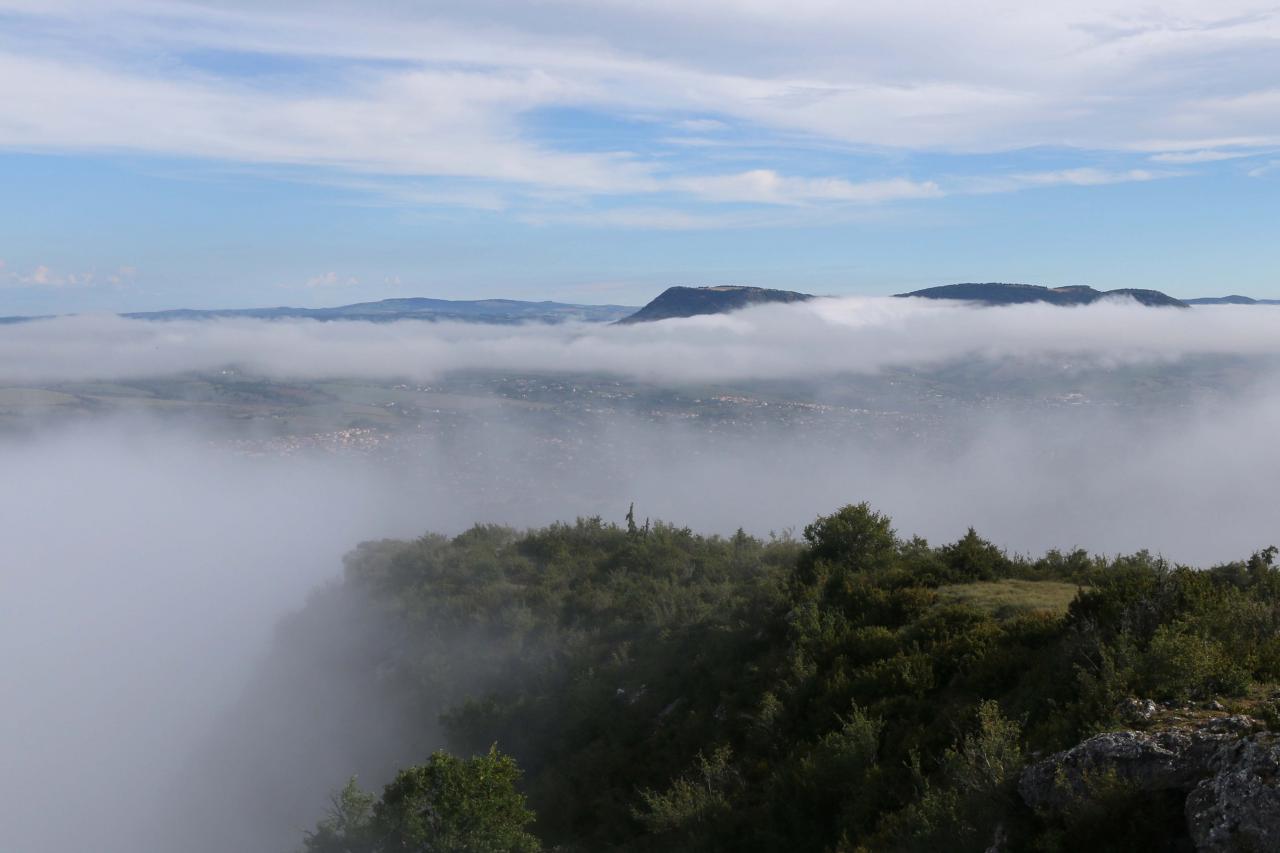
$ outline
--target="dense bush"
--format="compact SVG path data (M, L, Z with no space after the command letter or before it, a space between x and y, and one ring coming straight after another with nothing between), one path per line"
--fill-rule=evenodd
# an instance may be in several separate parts
M535 819L515 785L521 775L514 761L492 747L488 753L464 760L437 751L427 763L401 770L378 798L362 791L353 778L335 798L329 814L307 836L304 846L306 853L481 853L536 853L540 843L525 829Z
M383 679L406 688L423 717L443 720L452 751L483 757L495 741L524 768L521 789L538 818L533 830L544 844L566 850L728 850L985 849L1001 834L1016 848L1065 849L1078 841L1108 850L1108 812L1049 825L1023 809L1011 788L1026 754L1068 747L1083 736L1118 724L1117 707L1128 696L1181 700L1240 695L1280 674L1280 575L1270 548L1245 561L1201 571L1175 566L1145 552L1107 560L1076 551L1031 559L1008 555L973 531L945 547L897 536L889 519L860 504L816 520L802 538L706 537L668 524L610 525L595 517L524 533L483 525L456 537L365 543L348 557L345 592L372 601L398 638L377 668ZM1153 832L1172 832L1159 803L1148 804Z

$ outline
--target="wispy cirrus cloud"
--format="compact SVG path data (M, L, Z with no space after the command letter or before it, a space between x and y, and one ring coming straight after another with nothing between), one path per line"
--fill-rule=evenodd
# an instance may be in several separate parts
M1082 168L995 176L952 176L933 181L914 181L907 179L853 182L840 178L815 178L783 176L766 170L674 180L672 190L684 191L702 200L731 207L712 210L688 210L673 206L631 205L600 209L546 210L522 215L524 221L536 224L567 224L603 228L621 228L660 231L788 228L867 221L877 207L891 202L1019 192L1065 186L1090 187L1169 179L1184 176L1185 172L1166 170L1111 170Z
M1280 114L1269 78L1280 37L1278 13L1235 0L1210 8L1185 0L1154 10L1138 2L1023 5L999 2L983 16L936 2L841 4L807 0L779 7L741 0L688 4L558 1L531 8L492 1L434 3L429 13L410 7L332 3L321 17L287 0L272 5L134 0L2 0L10 22L0 40L0 145L12 149L121 151L324 169L353 176L481 182L482 187L419 188L400 200L491 210L541 206L540 193L643 198L675 192L698 204L879 204L924 200L963 191L943 174L866 169L866 159L924 152L993 153L1038 146L1151 155L1154 162L1187 167L1227 158L1223 145L1280 145ZM1040 175L994 176L986 191L1141 180L1139 169L1102 172L1086 161ZM798 174L778 154L794 143L846 147L848 166ZM727 172L710 142L749 131L762 140L748 169ZM582 136L569 124L548 135L541 116L567 110L623 122L612 131ZM666 130L650 138L626 122L640 114Z
M1171 170L1129 169L1117 170L1087 167L996 175L958 177L949 184L952 194L979 194L1000 193L1057 187L1093 187L1127 183L1144 182L1179 177L1186 173Z
M871 204L906 199L936 198L943 194L937 184L931 181L914 181L902 178L856 182L834 177L798 177L781 175L773 170L760 169L727 175L713 175L672 180L672 186L707 200L723 202L744 202L787 205L828 202Z
M1157 163L1177 165L1187 165L1225 161L1258 156L1262 152L1213 149L1204 150L1168 152L1151 155L1150 160Z

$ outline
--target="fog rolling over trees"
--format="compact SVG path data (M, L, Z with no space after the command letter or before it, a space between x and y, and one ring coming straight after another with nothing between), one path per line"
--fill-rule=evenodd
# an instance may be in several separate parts
M4 522L4 593L0 600L0 643L5 701L0 716L6 761L3 785L5 847L16 851L155 850L153 830L173 817L162 801L178 788L212 800L227 786L246 783L231 773L217 778L187 765L187 758L244 687L247 674L270 640L272 624L334 570L335 561L351 541L374 530L403 532L394 504L381 501L357 472L210 455L196 435L164 435L151 424L133 422L4 443L0 512Z
M1280 849L1280 195L1280 0L1028 2L765 0L380 0L0 0L0 853L809 853L1119 853Z
M154 356L154 331L113 320L72 333L57 323L0 329L3 365L0 501L3 549L0 604L0 731L5 748L0 817L8 846L23 852L293 850L349 775L375 791L400 767L423 761L445 743L435 715L468 696L488 646L451 642L477 656L454 658L425 706L360 658L382 661L401 638L334 591L346 555L362 541L460 533L479 522L529 527L593 516L620 523L634 501L636 516L727 536L796 530L842 505L868 500L902 531L942 543L959 539L970 526L1012 554L1080 547L1110 555L1144 548L1199 567L1244 557L1278 539L1273 500L1280 474L1280 380L1256 314L1184 312L1150 322L1121 305L1057 310L1069 327L1137 325L1134 336L1054 355L1054 317L1029 308L975 315L978 332L946 331L940 323L972 316L956 308L871 306L832 315L806 305L634 330L460 329L455 327L247 324L173 328L200 358L168 364ZM365 429L397 384L486 381L510 384L526 374L561 397L506 397L490 406L488 384L464 398L454 385L431 391L424 418L368 451L318 449L279 425L293 410L275 401L257 419L224 414L248 395L315 393L316 434ZM598 369L632 396L626 405L568 404L577 380L555 380L584 352L608 352ZM383 378L355 421L336 401L325 377L343 378L344 367ZM164 390L172 383L226 369L243 378L232 402ZM318 351L331 342L343 358L318 362L288 354L298 340ZM804 422L779 420L781 386L792 395ZM825 336L823 361L792 350L808 336ZM712 423L712 397L746 401ZM329 678L336 660L352 675L350 683ZM1189 325L1201 315L1217 336Z

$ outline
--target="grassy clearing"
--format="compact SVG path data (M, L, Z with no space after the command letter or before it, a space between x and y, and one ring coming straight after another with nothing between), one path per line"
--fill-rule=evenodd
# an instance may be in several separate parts
M965 604L984 610L1002 618L1006 618L1033 611L1046 611L1063 614L1082 587L1075 584L1055 581L1033 581L1015 579L940 586L937 591L942 602Z

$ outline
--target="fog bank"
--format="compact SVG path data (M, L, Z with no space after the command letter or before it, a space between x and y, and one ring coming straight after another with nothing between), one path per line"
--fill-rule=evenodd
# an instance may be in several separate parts
M1280 540L1275 495L1280 473L1280 376L1264 357L1248 385L1203 399L1189 393L1162 410L1099 406L1032 408L1005 405L944 409L937 430L892 436L791 430L777 423L717 434L696 422L655 422L626 412L585 420L571 453L519 416L473 425L446 440L426 432L400 456L298 454L250 456L189 420L107 419L0 439L0 683L6 699L0 706L0 820L7 850L57 853L189 853L155 845L156 824L177 819L176 833L219 824L259 834L221 849L288 850L362 756L333 731L324 706L291 715L306 751L286 750L259 722L295 702L284 676L268 675L282 690L231 716L282 615L301 607L309 592L339 576L341 555L363 539L459 531L478 521L530 526L592 514L619 521L633 501L638 514L713 532L793 530L847 502L868 501L893 517L899 533L950 542L969 526L1016 553L1078 546L1107 554L1146 548L1197 566L1238 558ZM1161 362L1210 352L1250 358L1280 353L1276 312L1266 309L1153 310L1122 304L984 311L915 301L845 300L647 326L588 328L235 321L183 324L84 317L0 328L0 370L5 382L113 378L238 365L272 376L433 373L463 368L610 370L672 382L719 377L822 379L823 372L874 371L878 365L1073 353L1096 364ZM198 764L200 751L217 725L227 726L275 776L236 763ZM220 811L238 785L264 806L253 825ZM177 816L159 805L175 790L209 812ZM300 779L296 798L270 786L279 780ZM202 830L199 852L221 843Z
M758 306L734 313L624 326L580 324L518 326L402 321L387 324L237 319L156 322L107 316L68 317L0 326L0 383L139 378L232 367L277 379L390 376L425 379L461 369L564 371L601 371L658 382L804 378L844 372L870 373L889 366L929 366L965 358L1077 358L1101 365L1146 363L1205 354L1280 356L1280 306L1203 306L1187 310L1147 308L1125 298L1072 307L1032 304L985 308L949 301L887 298L826 298L798 304Z
M157 807L161 793L174 786L215 787L237 781L178 774L187 753L240 691L252 661L266 651L273 623L324 579L335 576L340 556L356 540L373 535L409 533L423 525L382 496L369 476L340 465L240 459L213 451L195 435L165 435L138 422L51 435L33 442L0 443L0 514L4 557L0 579L0 734L4 769L0 777L0 815L5 849L16 853L150 850L144 840L166 814Z
M593 514L619 520L632 500L640 513L726 534L739 526L760 534L797 527L843 503L866 500L892 515L900 532L947 542L973 524L983 535L1018 552L1078 546L1109 553L1148 547L1176 559L1202 563L1237 558L1279 539L1272 495L1280 474L1280 395L1273 394L1143 429L1097 414L1065 423L1001 415L958 423L955 448L897 446L893 453L852 441L804 446L781 435L708 443L686 429L615 422L609 442L629 447L625 460L585 456L574 470L547 481L535 445L513 429L475 439L502 442L498 462L473 477L469 492L440 488L454 457L472 452L454 445L406 467L364 466L352 460L238 458L190 437L136 424L50 435L33 442L0 447L0 513L5 521L4 595L0 597L0 668L6 701L0 712L5 758L0 820L17 851L142 851L158 817L156 797L176 785L190 786L189 797L213 805L230 786L255 790L255 774L238 767L191 767L187 761L215 721L235 701L279 616L300 606L310 589L339 574L340 555L361 539L457 531L477 520L529 525ZM312 789L306 805L271 814L285 799L278 789L255 794L276 822L272 843L294 838L324 807L323 792L341 783L345 745L340 737L328 739L334 754L271 755L267 738L263 765ZM308 708L295 725L326 730L325 708ZM259 738L249 717L243 737Z

